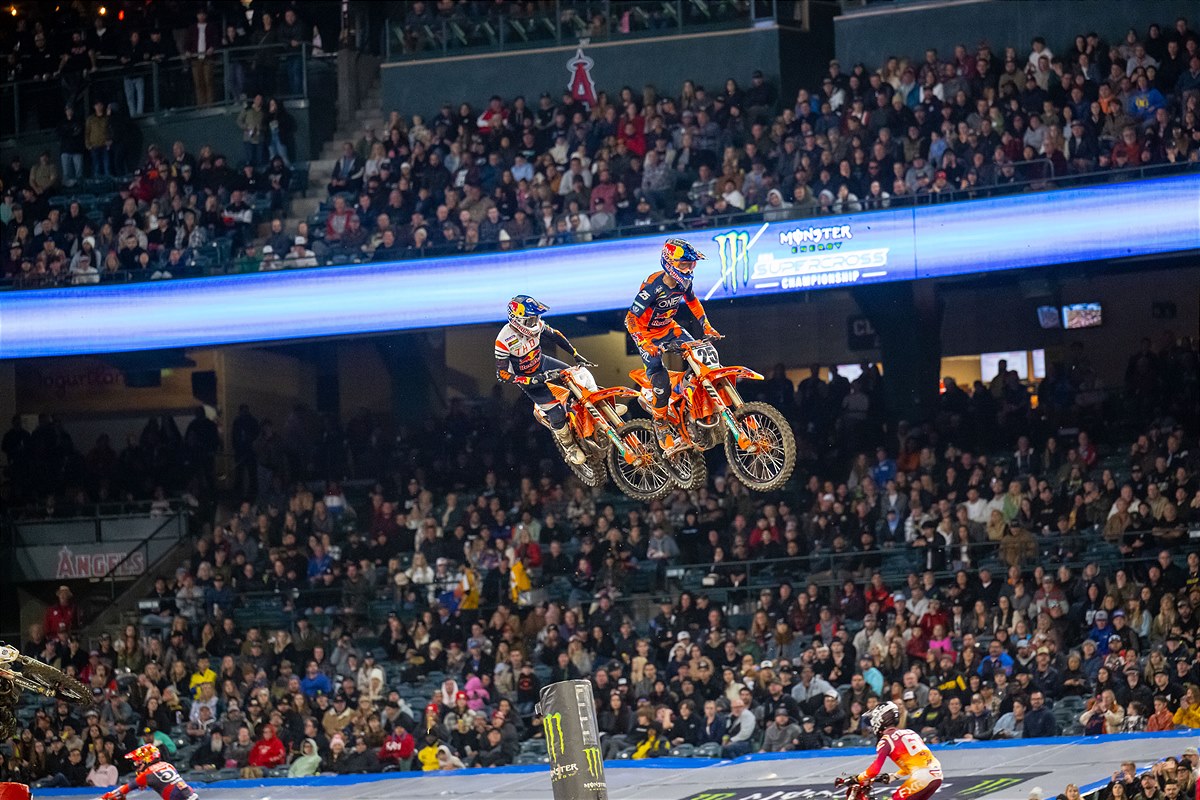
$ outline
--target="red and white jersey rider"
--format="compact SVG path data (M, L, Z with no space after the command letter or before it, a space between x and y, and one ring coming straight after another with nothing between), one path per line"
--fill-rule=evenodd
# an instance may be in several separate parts
M857 776L858 782L863 783L877 776L889 757L897 766L897 776L905 780L893 793L893 800L928 800L942 784L943 776L941 765L918 733L906 728L899 728L900 714L898 707L893 702L886 702L876 707L870 717L872 732L877 736L876 757L864 772Z
M198 800L197 794L182 778L174 766L161 760L161 754L158 747L152 744L145 744L125 756L138 764L137 774L133 780L101 795L101 800L117 800L138 789L146 789L156 792L165 800Z

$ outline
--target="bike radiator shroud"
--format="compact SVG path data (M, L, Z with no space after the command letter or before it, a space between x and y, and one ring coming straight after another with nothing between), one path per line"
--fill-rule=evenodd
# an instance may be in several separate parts
M543 729L551 767L550 774L554 800L607 800L607 789L591 684L585 680L571 680L550 684L542 689L537 709L543 720Z

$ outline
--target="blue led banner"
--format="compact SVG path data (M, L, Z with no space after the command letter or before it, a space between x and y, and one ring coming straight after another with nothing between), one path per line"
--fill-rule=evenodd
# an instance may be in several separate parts
M1 293L0 298L0 358L73 355L368 333L499 321L512 294L529 293L551 306L553 314L576 314L627 307L642 279L656 269L664 234L518 252L160 282ZM1200 249L1200 175L1190 175L964 202L695 231L686 234L709 257L697 270L697 292L714 300L1102 259Z

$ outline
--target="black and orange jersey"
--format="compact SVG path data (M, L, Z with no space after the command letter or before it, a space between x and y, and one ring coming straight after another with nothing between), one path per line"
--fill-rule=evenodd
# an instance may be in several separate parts
M680 305L685 305L702 324L706 321L704 309L691 286L684 288L678 284L673 288L667 285L664 279L666 275L662 270L649 276L642 284L625 318L626 328L636 341L644 339L654 340L676 331L679 325L674 320Z

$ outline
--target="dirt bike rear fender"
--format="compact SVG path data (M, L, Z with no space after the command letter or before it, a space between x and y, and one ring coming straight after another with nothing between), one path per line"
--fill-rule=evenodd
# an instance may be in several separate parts
M701 377L714 382L723 378L735 381L740 378L755 380L763 380L764 376L746 367L740 366L729 366L727 367L720 367L705 371Z

